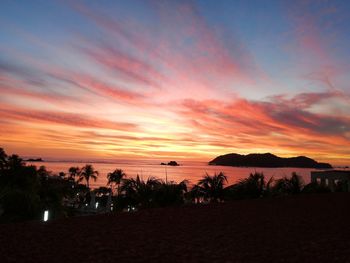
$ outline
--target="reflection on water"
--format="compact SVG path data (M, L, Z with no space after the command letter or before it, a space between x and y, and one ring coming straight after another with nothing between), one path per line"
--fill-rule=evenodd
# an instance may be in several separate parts
M254 172L263 172L268 180L272 176L275 178L280 178L284 176L290 176L292 172L295 172L301 176L306 184L310 182L310 172L316 169L296 168L258 168L251 167L247 168L220 166L210 166L203 162L180 162L180 166L161 166L158 162L152 161L143 161L142 163L137 161L127 161L129 162L107 163L91 163L100 174L96 182L91 182L91 186L94 187L105 186L107 181L106 176L107 174L117 168L125 171L128 177L134 177L138 174L144 179L153 176L165 180L167 174L168 181L174 181L179 182L185 179L189 180L191 184L195 183L206 173L212 175L215 173L223 172L228 178L229 184L232 184ZM67 172L70 166L75 166L82 167L86 163L68 162L37 162L32 164L37 166L44 165L50 170L56 173L62 171Z

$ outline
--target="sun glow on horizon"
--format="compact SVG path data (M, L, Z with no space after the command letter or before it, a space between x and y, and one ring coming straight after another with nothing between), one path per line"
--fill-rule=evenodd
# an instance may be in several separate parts
M22 155L58 159L183 159L208 161L216 156L233 152L244 154L270 152L283 157L302 155L337 165L350 165L350 126L349 53L347 48L350 44L349 17L350 5L344 3L266 2L263 7L257 0L253 9L243 1L214 3L209 1L191 2L140 2L131 0L116 3L107 1L104 5L83 2L32 4L7 2L1 11L0 46L0 146L7 151ZM248 20L245 14L253 12Z

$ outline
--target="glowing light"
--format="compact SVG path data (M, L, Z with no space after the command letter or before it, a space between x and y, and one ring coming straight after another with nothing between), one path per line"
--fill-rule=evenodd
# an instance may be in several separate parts
M46 210L44 212L43 220L44 222L48 221L49 216L49 212L50 211Z

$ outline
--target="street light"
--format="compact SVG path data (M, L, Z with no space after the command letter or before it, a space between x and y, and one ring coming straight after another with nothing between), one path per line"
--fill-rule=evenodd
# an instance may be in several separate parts
M43 220L44 222L48 221L49 216L49 212L50 211L46 210L44 212Z

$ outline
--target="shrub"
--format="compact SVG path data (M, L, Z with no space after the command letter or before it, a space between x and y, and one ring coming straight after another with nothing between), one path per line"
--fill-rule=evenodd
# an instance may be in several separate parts
M328 187L321 185L317 183L310 183L306 185L305 185L304 189L303 187L302 193L329 193L330 191L330 189Z

